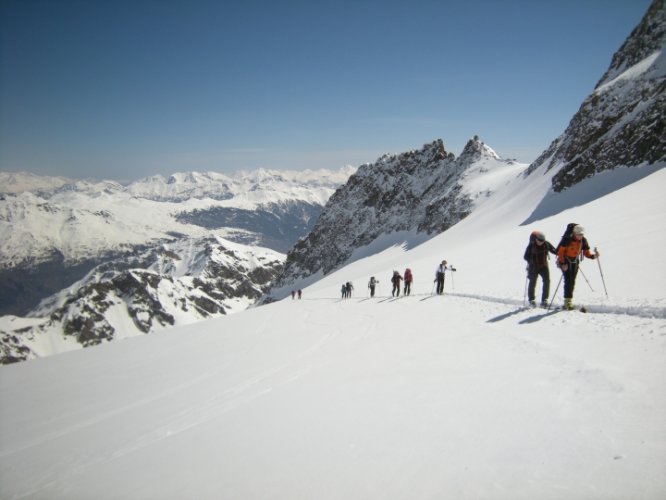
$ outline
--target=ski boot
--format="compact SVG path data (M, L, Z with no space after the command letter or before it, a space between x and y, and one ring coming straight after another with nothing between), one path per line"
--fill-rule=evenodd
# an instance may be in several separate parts
M574 310L575 308L575 307L571 298L565 298L563 309L568 310Z

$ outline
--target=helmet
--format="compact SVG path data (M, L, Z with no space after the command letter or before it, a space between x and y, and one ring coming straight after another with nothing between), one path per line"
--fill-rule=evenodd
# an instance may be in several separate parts
M580 225L575 225L572 231L572 233L575 235L584 235L585 231L584 227Z
M532 235L535 240L541 241L545 241L546 238L545 237L544 233L543 233L539 231L534 231L533 230Z

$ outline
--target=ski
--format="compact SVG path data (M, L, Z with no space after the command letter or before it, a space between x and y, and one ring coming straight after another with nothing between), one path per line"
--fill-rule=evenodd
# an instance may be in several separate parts
M564 311L578 311L583 313L587 313L589 311L588 310L585 306L575 307L568 309L566 307L562 306L559 310Z

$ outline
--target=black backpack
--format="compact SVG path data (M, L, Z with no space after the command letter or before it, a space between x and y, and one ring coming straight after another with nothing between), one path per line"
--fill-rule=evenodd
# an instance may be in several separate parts
M558 246L558 248L560 247L569 245L571 242L573 238L573 230L576 225L579 225L576 223L569 223L566 228L565 232L563 234L560 242Z

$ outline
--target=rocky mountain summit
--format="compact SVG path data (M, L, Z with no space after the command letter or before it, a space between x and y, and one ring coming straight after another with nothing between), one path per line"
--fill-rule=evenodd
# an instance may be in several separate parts
M551 181L554 192L560 192L597 173L623 167L632 167L655 164L666 161L666 3L662 0L654 0L643 19L613 57L609 69L597 84L593 93L585 100L565 131L529 168L525 174L530 174L545 165L546 170L558 169Z
M349 260L354 251L370 244L382 235L406 231L412 231L428 235L444 231L468 215L479 199L487 196L500 185L519 174L527 166L511 160L504 160L478 138L474 136L457 159L453 153L447 152L441 139L425 145L420 149L399 154L382 156L375 163L362 165L346 184L334 193L311 232L288 253L284 271L276 283L274 292L276 299L292 283L317 273L327 274ZM486 175L491 171L500 171L501 175Z

